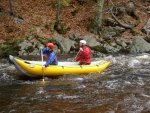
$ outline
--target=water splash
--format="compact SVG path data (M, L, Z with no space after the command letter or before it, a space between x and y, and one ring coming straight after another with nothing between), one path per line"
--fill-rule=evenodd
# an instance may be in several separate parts
M36 95L40 94L44 94L45 92L43 88L44 87L40 87L36 90L38 90L36 93Z
M134 68L136 64L137 65L140 65L140 61L139 61L135 59L133 60L131 60L128 65L129 68Z

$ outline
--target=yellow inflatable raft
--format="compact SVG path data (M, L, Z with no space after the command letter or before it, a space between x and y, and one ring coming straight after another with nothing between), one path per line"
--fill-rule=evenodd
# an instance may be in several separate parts
M43 66L42 62L38 61L34 61L24 60L17 58L16 58L11 55L9 55L9 58L12 63L13 63L17 70L25 75L32 77L37 77L42 76L42 72L43 72L44 72L44 76L58 76L66 74L82 74L94 72L101 72L105 70L108 66L110 63L111 62L101 60L99 61L94 61L90 63L92 64L88 65L78 65L78 62L58 62L58 65L49 65L48 67L44 68L44 70L42 71L42 64ZM45 62L44 63L45 65Z

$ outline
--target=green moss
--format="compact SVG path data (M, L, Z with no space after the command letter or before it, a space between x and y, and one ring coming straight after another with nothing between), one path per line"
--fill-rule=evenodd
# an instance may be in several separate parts
M18 53L19 48L17 44L10 44L12 45L8 44L0 44L0 57L6 57L10 54L15 55L19 54Z
M69 5L71 1L72 0L62 0L62 5L65 6L69 6Z
M92 47L92 51L93 50L103 53L108 53L106 49L107 48L105 48L102 46L94 46L96 47Z
M97 25L96 19L92 19L91 22L87 28L87 32L88 31L95 34L99 34L98 23Z
M65 24L66 23L64 23L60 21L56 21L54 27L55 30L60 34L66 34L69 30L70 32L70 28L68 26L67 29Z
M106 18L105 18L103 19L102 20L102 25L105 26L114 26L114 22Z
M0 57L9 57L7 56L11 54L12 55L18 55L18 50L19 52L20 47L18 46L21 41L23 41L22 37L21 39L20 37L19 40L11 41L13 40L12 37L7 37L7 39L5 43L1 44L0 45Z

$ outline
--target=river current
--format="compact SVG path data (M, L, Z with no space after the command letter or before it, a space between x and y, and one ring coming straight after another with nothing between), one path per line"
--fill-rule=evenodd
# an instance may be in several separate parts
M96 59L103 59L111 61L111 63L109 67L101 73L91 73L84 75L65 75L55 78L45 77L45 84L42 84L42 78L32 78L26 77L18 72L13 65L9 63L8 59L0 59L0 113L149 113L150 111L150 54L144 53L146 54L130 55L108 55L102 58L93 58ZM73 55L61 55L58 57L60 61L70 60ZM38 57L24 57L24 59L36 60ZM40 61L40 55L38 59Z

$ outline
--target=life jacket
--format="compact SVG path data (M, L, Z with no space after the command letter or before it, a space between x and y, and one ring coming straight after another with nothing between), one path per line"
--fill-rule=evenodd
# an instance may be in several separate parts
M90 64L91 62L91 49L89 47L85 46L82 47L83 51L80 51L78 57L77 56L76 61L80 61L80 63L86 63Z
M49 57L50 52L47 52L45 56L46 58L46 60L48 60L50 56ZM55 57L53 62L56 62L57 60L57 56L55 52L53 51L51 51L55 53Z

